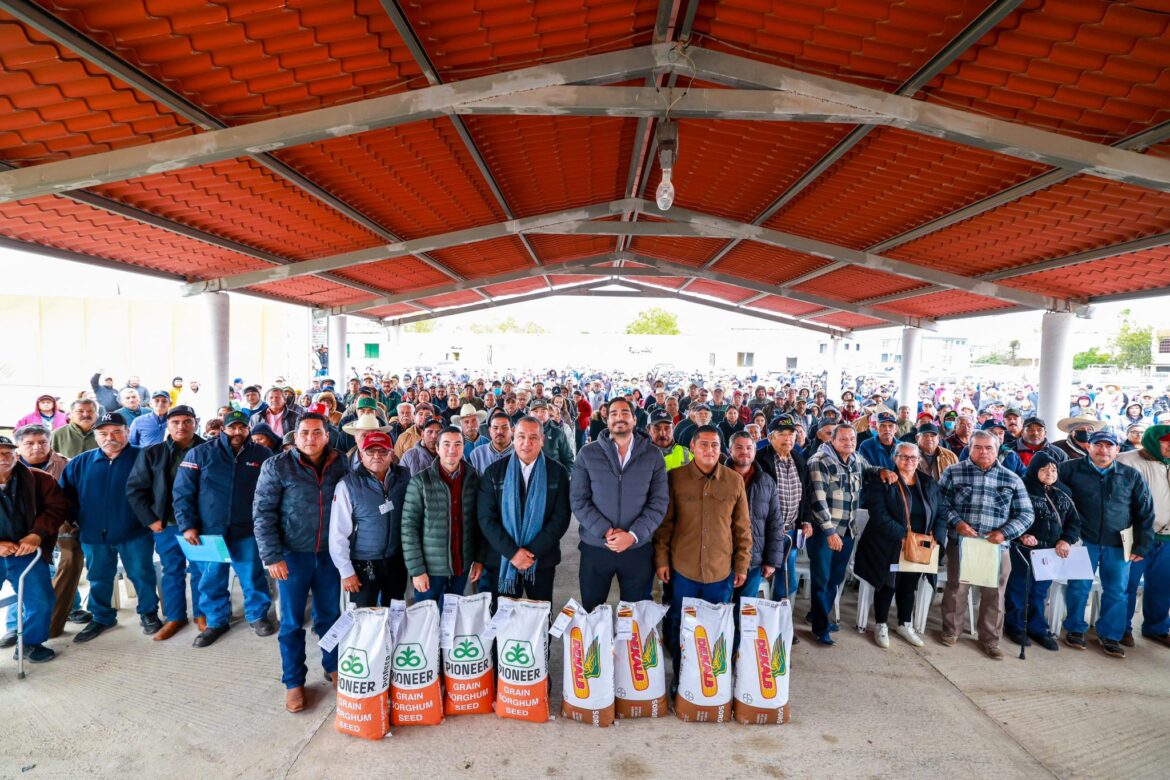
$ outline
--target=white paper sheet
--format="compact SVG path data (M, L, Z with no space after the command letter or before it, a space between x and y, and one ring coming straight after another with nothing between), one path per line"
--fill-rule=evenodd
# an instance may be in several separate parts
M1094 574L1087 549L1082 546L1070 547L1069 557L1061 559L1053 548L1030 550L1031 563L1034 579L1038 581L1063 580L1093 580Z

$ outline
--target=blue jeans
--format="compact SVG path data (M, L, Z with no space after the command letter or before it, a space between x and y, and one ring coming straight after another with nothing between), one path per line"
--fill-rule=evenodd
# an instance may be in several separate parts
M33 567L25 578L24 585L23 616L23 642L24 646L39 645L49 638L50 623L55 597L51 582L48 563L42 558ZM20 576L33 560L33 554L21 556L0 557L0 586L6 580L10 583L14 591L17 590ZM16 632L16 606L9 608L10 630Z
M1141 562L1131 563L1128 587L1127 612L1127 632L1132 630L1133 617L1135 612L1138 586L1144 575L1143 608L1143 621L1140 633L1149 636L1164 636L1170 633L1170 543L1155 540L1150 552Z
M153 563L154 542L151 534L145 534L123 542L112 544L82 544L89 584L88 609L93 615L93 621L105 625L116 625L118 616L111 604L119 556L126 574L136 590L138 599L137 612L140 616L157 614L159 606L156 575Z
M793 530L786 535L786 539L784 543L787 547L786 563L783 569L778 568L773 576L773 599L777 600L787 597L792 598L796 592L799 584L799 576L796 570L796 561L798 553L796 542L797 531ZM786 577L781 574L786 571Z
M1004 626L1006 630L1030 635L1045 636L1050 633L1045 608L1051 581L1035 581L1030 565L1030 549L1017 545L1012 545L1011 555L1012 565L1004 594L1005 608ZM1026 626L1024 617L1025 601L1027 613ZM1020 560L1022 556L1028 556L1025 561Z
M307 677L304 618L308 595L312 593L312 611L313 631L319 637L323 636L340 616L340 576L327 550L318 553L308 552L285 552L288 574L287 580L277 580L280 602L280 627L278 639L282 664L282 682L290 689L303 686ZM322 651L322 666L327 675L337 671L337 653L335 648L329 652Z
M764 578L762 566L755 566L748 569L744 584L738 588L734 588L733 598L736 606L735 611L735 640L733 644L733 653L738 650L739 640L739 616L742 597L757 598L760 586Z
M850 533L841 537L843 543L842 550L833 552L829 547L826 534L817 527L813 535L807 542L807 551L810 559L811 599L811 609L809 617L814 635L821 637L829 632L830 616L838 591L844 581L847 567L855 541Z
M249 536L226 541L232 563L216 563L206 562L199 564L201 571L199 613L206 616L209 628L227 628L231 613L229 586L229 567L234 569L239 579L244 596L244 608L246 620L250 623L268 617L272 602L267 581L266 570L261 561L254 537Z
M443 595L448 593L462 596L465 592L469 574L465 573L457 577L429 575L429 588L425 591L415 593L414 603L418 603L426 600L441 601Z
M187 620L187 575L190 570L190 582L192 601L192 613L194 617L204 617L199 605L201 571L197 564L189 564L178 540L181 535L176 525L170 525L154 535L155 549L162 565L162 605L166 622L175 622Z
M1128 584L1129 562L1123 559L1123 551L1121 547L1104 546L1085 543L1094 572L1099 571L1101 586L1101 607L1096 626L1099 639L1116 642L1122 638L1125 626L1126 593ZM1084 633L1088 627L1084 614L1093 580L1070 580L1066 589L1066 604L1068 612L1063 625L1067 632Z
M720 604L731 603L734 592L734 572L730 573L726 579L708 583L702 583L688 578L672 569L671 576L672 592L670 612L672 619L669 624L670 638L672 652L674 679L677 687L680 657L681 612L683 599L688 597L701 599L711 603Z
M17 629L17 616L15 604L7 610L6 629L9 632L15 633ZM50 582L56 573L56 566L51 557L47 559L42 558L48 567L48 571L50 576ZM75 591L72 604L72 610L82 610L82 601L79 592ZM12 580L12 587L16 589L16 580ZM30 572L29 578L34 577L34 572ZM4 578L0 575L0 584ZM19 577L19 571L16 576ZM54 608L50 605L50 609Z

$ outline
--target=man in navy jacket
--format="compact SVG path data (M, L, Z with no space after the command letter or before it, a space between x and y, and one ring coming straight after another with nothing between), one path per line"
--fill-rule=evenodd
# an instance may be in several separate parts
M245 618L259 636L271 636L275 630L269 616L271 597L254 535L252 507L262 463L273 455L272 451L250 439L248 413L235 410L226 416L223 435L188 452L180 466L174 482L174 512L179 531L190 544L199 544L202 534L223 536L231 559L230 565L238 576L244 595ZM199 607L207 622L194 642L194 647L208 647L227 631L231 612L228 563L204 562L197 564L201 571Z
M88 605L94 619L74 638L74 642L88 642L116 624L118 615L111 604L119 556L138 597L137 610L144 633L152 635L161 629L162 624L157 614L159 603L153 558L154 546L150 532L136 517L127 499L127 482L141 449L128 445L129 432L123 417L115 412L103 416L94 427L98 449L86 452L69 461L60 482L69 504L69 522L77 526L86 562L87 576L90 586Z

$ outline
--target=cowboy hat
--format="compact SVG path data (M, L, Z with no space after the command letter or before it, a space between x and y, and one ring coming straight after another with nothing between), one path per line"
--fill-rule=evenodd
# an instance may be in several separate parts
M477 410L474 405L469 403L463 405L460 409L459 417L460 419L471 416L476 416L481 425L487 418L487 412L484 410Z
M1057 429L1067 434L1072 428L1087 427L1092 431L1102 430L1107 424L1104 422L1090 417L1082 416L1076 416L1063 419L1057 422Z
M389 426L380 424L376 415L362 415L354 421L343 426L342 429L345 433L352 435L363 432L377 431L386 432L389 430Z

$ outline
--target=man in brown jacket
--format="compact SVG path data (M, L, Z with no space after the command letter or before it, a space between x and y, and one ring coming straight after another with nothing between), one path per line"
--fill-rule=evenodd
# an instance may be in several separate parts
M685 597L699 598L712 603L730 603L735 589L745 582L750 563L752 540L749 508L744 481L735 471L719 464L721 439L715 426L703 425L696 430L691 440L692 462L668 472L669 504L665 517L653 537L657 577L672 586L670 631L675 683L677 687L679 656L679 630L682 602Z

